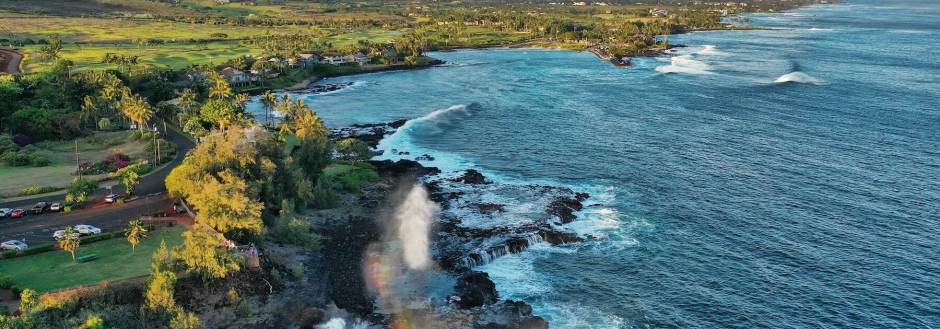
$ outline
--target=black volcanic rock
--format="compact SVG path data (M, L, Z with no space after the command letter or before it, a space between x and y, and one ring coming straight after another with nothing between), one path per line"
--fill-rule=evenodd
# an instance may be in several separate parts
M576 216L572 213L583 209L583 204L577 198L559 197L552 201L547 207L546 212L556 216L564 223L569 223L575 220Z
M385 174L402 175L406 174L425 175L431 175L440 173L439 169L435 167L426 167L415 161L404 159L396 161L386 160L375 161L375 160L368 162L373 165L380 174Z
M567 232L562 232L554 230L545 230L539 233L545 241L553 245L567 244L568 243L582 242L585 240L575 233Z
M484 214L492 214L498 212L505 212L505 205L501 204L489 203L472 203L466 206L475 209Z
M454 179L454 181L458 182L462 182L466 184L486 184L485 176L481 173L473 169L468 169L463 175Z
M460 297L459 306L462 308L471 308L495 303L498 298L498 294L496 290L495 283L490 279L488 274L484 272L471 271L459 277L456 284L455 289L457 296Z

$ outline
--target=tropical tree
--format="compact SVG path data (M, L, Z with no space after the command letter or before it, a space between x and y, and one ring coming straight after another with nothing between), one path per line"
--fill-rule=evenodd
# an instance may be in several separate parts
M20 294L20 301L19 310L24 314L29 314L35 311L37 311L41 304L40 299L40 295L37 291L28 288L23 290Z
M219 100L226 99L232 96L232 91L230 85L223 75L213 70L208 70L205 74L206 79L209 85L208 94L210 98L218 99Z
M93 123L97 123L98 111L98 107L95 101L94 97L86 95L82 100L81 108L81 112L82 120L86 122L91 118Z
M205 280L223 278L230 274L240 269L238 262L233 254L229 252L225 246L228 245L228 241L220 233L216 232L205 226L197 224L194 228L183 233L184 238L183 247L176 252L175 256L185 264L189 270L198 274Z
M74 262L75 260L75 254L78 249L80 245L80 241L77 232L73 226L68 226L64 231L65 235L63 239L59 241L59 247L64 250L70 253Z
M124 94L120 102L120 108L122 112L128 119L137 124L139 130L143 130L143 126L150 120L154 113L153 108L147 103L146 99L138 95L129 93L129 90L125 89Z
M140 182L141 170L141 164L137 163L138 164L132 164L120 169L112 174L112 177L116 177L120 179L121 183L124 185L126 194L131 195L134 191L136 187Z
M134 220L129 222L127 230L126 235L128 241L132 246L132 253L135 253L136 249L136 245L140 243L142 239L147 237L148 230L145 228L140 220Z
M48 44L41 47L40 52L46 60L53 60L58 59L63 48L62 44L62 40L56 36L53 36L48 39Z
M336 143L336 150L341 159L349 161L364 161L370 159L373 155L368 145L364 142L355 138L346 138Z
M172 271L159 271L151 273L145 294L145 305L148 310L154 312L171 312L176 309L176 305L174 297L174 288L177 277Z
M261 101L265 111L265 123L270 125L270 115L278 101L277 95L268 89L262 96Z

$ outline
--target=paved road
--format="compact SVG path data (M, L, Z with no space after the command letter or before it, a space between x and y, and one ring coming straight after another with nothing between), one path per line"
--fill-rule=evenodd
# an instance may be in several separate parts
M6 60L6 65L0 69L1 69L5 72L15 75L20 75L22 74L19 67L21 61L23 57L23 55L17 51L13 50L9 48L0 47L0 53Z
M83 209L68 213L50 213L39 215L28 215L22 218L13 219L9 218L0 218L0 242L12 239L26 239L28 244L53 241L51 237L53 232L66 226L78 224L87 224L96 226L106 231L127 226L128 221L137 218L141 215L158 211L169 205L171 201L165 192L164 180L171 170L179 164L193 145L190 140L172 130L168 130L165 134L166 139L177 145L179 149L176 156L167 166L144 177L141 182L135 190L135 195L142 196L136 200L121 205L97 203ZM42 201L53 202L61 202L64 197L60 195L55 197L38 197L0 204L0 208L19 208L28 209L38 202ZM107 188L100 188L95 194L100 200L110 192ZM123 185L114 185L113 191L123 191Z

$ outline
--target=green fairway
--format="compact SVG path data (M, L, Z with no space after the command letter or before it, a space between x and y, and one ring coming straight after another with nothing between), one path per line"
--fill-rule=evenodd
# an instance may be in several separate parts
M0 261L0 275L10 277L16 286L22 289L29 288L42 292L47 292L77 286L94 284L104 280L120 280L149 274L149 266L153 252L158 249L162 240L166 241L168 248L180 244L182 240L181 233L184 229L178 226L150 232L150 236L138 245L136 252L132 254L131 245L123 238L116 238L81 246L76 254L77 257L93 254L97 255L98 259L85 263L73 262L69 253L59 250Z

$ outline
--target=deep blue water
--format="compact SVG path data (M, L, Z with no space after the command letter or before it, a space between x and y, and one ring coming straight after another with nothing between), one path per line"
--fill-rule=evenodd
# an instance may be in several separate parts
M940 328L940 126L940 6L934 1L868 1L805 8L788 13L755 15L752 22L775 30L696 33L671 37L669 41L690 46L666 57L637 59L635 69L616 68L585 53L543 50L476 50L432 54L453 65L423 70L342 77L331 81L355 81L358 85L337 93L306 97L309 104L332 126L421 117L434 111L474 104L474 110L463 115L425 117L438 123L397 137L382 147L436 155L434 164L450 170L473 166L503 182L548 182L593 192L592 204L570 228L603 237L599 240L565 247L540 246L481 267L492 274L503 297L526 300L556 328Z

